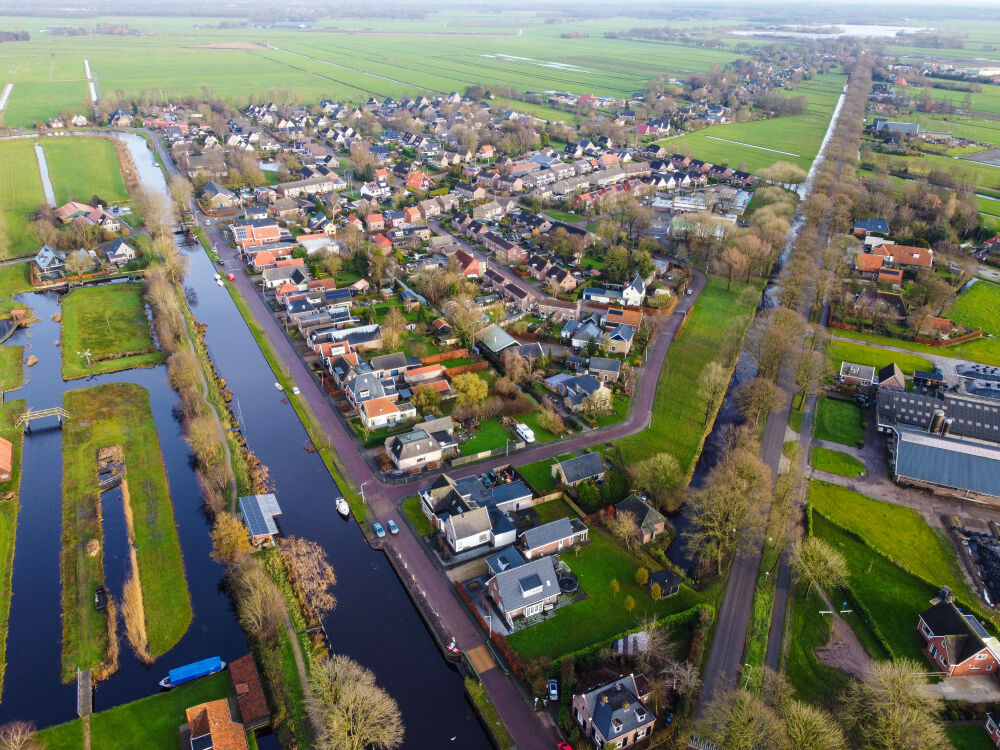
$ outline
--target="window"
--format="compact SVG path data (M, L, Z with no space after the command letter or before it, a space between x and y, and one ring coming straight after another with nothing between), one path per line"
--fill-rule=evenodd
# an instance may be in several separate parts
M977 661L981 661L986 659L988 655L980 653L982 654L977 654L975 658Z
M925 637L929 638L933 636L933 634L929 627L924 623L922 623L921 630Z

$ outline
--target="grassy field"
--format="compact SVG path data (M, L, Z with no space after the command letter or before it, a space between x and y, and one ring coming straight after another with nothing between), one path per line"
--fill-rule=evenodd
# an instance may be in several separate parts
M0 141L0 261L36 253L39 246L28 227L31 215L37 206L45 202L45 198L33 145L30 140Z
M473 83L489 88L508 85L518 90L589 92L623 97L642 90L649 79L661 74L682 77L733 61L732 50L694 45L606 38L605 30L627 30L644 22L636 16L582 21L567 13L554 25L536 13L470 14L463 10L450 10L419 21L363 18L337 20L338 29L319 27L308 34L281 29L216 29L209 18L191 19L124 18L117 21L156 33L144 36L90 36L62 37L33 34L33 40L0 49L0 69L15 86L4 121L9 126L27 126L64 109L89 113L83 63L86 57L105 97L113 100L155 91L158 99L202 95L203 90L242 107L251 96L312 102L323 96L356 102L375 97L460 92ZM530 104L531 113L547 119L572 119L572 115ZM48 20L34 17L31 25L44 25ZM343 28L358 28L362 33L344 34ZM111 20L92 17L91 24ZM578 39L563 36L578 31ZM15 26L24 19L8 19Z
M855 445L864 440L865 432L861 425L863 414L859 405L853 402L822 397L817 400L814 431L816 438L848 445Z
M818 705L832 704L849 679L848 675L818 661L814 649L828 642L832 620L817 613L827 607L814 586L807 599L805 585L796 585L791 612L784 673L799 700Z
M413 525L419 535L424 536L431 534L434 530L430 522L421 509L420 505L421 501L418 497L410 497L402 505L402 510Z
M843 76L836 74L827 74L810 81L804 81L797 90L789 91L789 95L804 95L810 100L805 114L744 123L736 123L711 127L660 142L668 149L688 153L696 158L729 165L734 168L741 164L751 171L757 171L780 161L789 161L807 170L817 154L845 80Z
M560 210L550 209L543 212L548 216L558 221L573 223L574 222L578 222L586 218L586 217L577 214L573 214Z
M890 647L892 658L911 658L923 663L922 640L916 631L917 615L929 607L929 601L937 595L939 589L923 582L872 550L838 525L827 520L819 512L813 512L813 534L838 549L846 557L850 574L848 601L848 608L858 609L851 605L858 601L868 609ZM863 644L873 640L868 628L857 611L847 620Z
M104 582L102 556L89 557L85 548L89 539L102 540L101 518L95 455L102 447L123 446L138 565L150 654L155 658L166 652L182 637L193 617L166 474L145 388L136 385L120 383L66 392L63 405L72 417L65 422L63 442L63 522L62 545L63 607L63 678L74 679L76 667L89 668L101 661L106 643L103 615L93 610L93 590Z
M974 361L1000 366L1000 339L980 339L950 347L934 347L875 334L854 331L842 330L837 333L844 337L881 345L900 347L911 351L967 359Z
M618 441L628 464L632 464L662 451L670 452L678 461L686 476L690 475L707 433L711 428L717 406L713 410L707 425L705 421L705 402L697 395L699 375L708 363L719 358L719 346L729 336L742 338L752 318L761 284L756 282L746 286L736 282L727 294L725 280L712 278L702 293L676 339L672 342L658 380L651 423L646 430Z
M944 314L956 322L974 329L981 329L993 335L1000 335L1000 285L981 280L978 280L957 298Z
M91 717L92 747L136 748L172 748L178 745L178 727L186 722L185 709L208 701L234 697L229 673L224 671L192 682L170 691L160 693L95 714ZM39 732L38 738L44 750L83 750L83 741L80 719L47 728Z
M150 367L162 362L162 354L155 347L143 300L144 284L140 283L98 285L77 289L62 299L62 372L65 379L81 378L92 374L118 371L138 367ZM80 352L91 351L91 366Z
M831 340L826 349L826 356L839 372L841 362L847 362L874 367L878 370L894 361L906 375L912 375L914 370L933 370L933 364L928 360L915 354L908 354L880 349L855 343L838 340Z
M846 453L817 446L812 449L812 465L815 469L847 477L856 477L864 475L864 463Z
M814 508L833 522L860 536L877 551L885 555L901 567L932 585L948 585L958 597L972 603L977 599L962 575L954 550L941 533L932 529L917 512L912 509L872 499L844 487L818 481L810 481L807 498Z
M564 553L561 559L578 575L581 589L587 594L587 599L557 610L549 619L509 636L508 641L525 659L546 656L554 659L625 631L637 625L643 616L662 616L688 609L705 599L683 584L677 595L654 602L647 589L635 583L634 577L638 564L628 555L600 528L593 525L590 529L590 543L579 548L579 553ZM637 604L630 614L623 606L627 595L632 596ZM620 592L613 595L610 584L613 579L620 583Z
M23 381L23 346L3 345L0 349L0 391L21 387Z
M77 200L88 203L95 194L103 200L105 206L126 201L129 197L114 146L110 141L102 138L74 138L70 139L46 139L43 144L50 177L57 202L61 204L70 200Z
M8 317L11 310L25 306L13 299L13 295L31 290L28 263L18 263L12 265L0 266L0 317Z
M5 651L12 592L12 580L14 553L19 502L20 471L23 440L23 429L14 425L17 417L24 411L27 403L23 400L9 402L0 407L0 436L10 441L13 447L12 475L10 480L0 483L0 694L2 694L5 670Z

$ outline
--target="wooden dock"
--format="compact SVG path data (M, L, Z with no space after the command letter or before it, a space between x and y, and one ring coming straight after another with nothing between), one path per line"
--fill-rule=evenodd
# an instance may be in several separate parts
M82 671L77 669L77 708L78 716L82 717L89 716L92 712L93 686L92 674L91 670Z

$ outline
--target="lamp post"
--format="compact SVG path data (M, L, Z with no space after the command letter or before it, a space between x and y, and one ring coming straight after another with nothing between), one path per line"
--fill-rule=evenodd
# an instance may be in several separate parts
M367 501L365 497L364 490L364 486L368 483L367 481L362 483L361 484L359 488L360 491L363 504L367 504Z

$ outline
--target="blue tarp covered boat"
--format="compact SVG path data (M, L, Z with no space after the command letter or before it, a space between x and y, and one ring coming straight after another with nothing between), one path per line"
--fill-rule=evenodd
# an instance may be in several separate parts
M220 671L226 667L226 663L216 656L170 670L167 677L160 681L160 686L169 689L193 680L213 674Z

